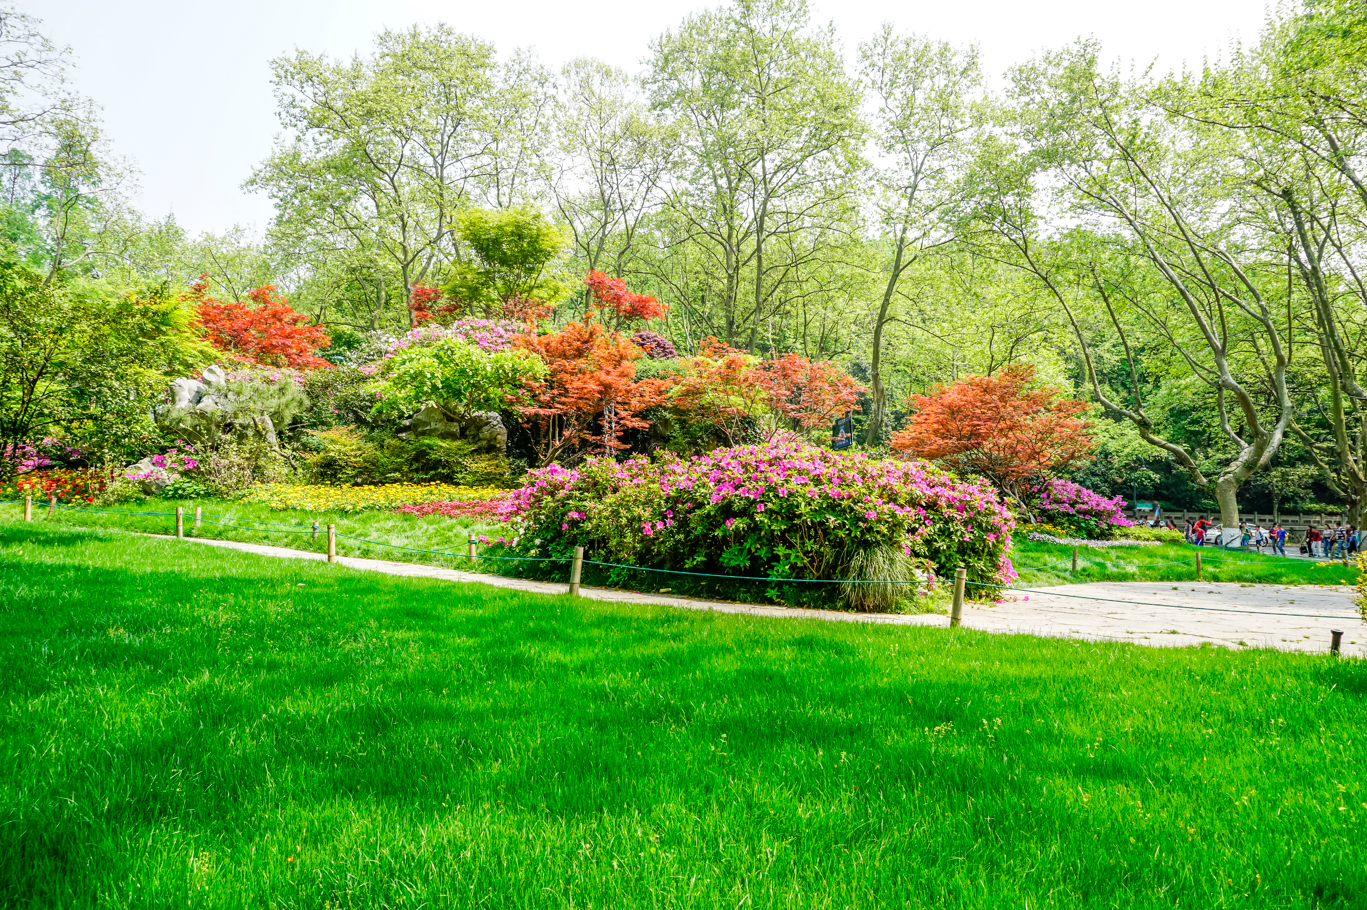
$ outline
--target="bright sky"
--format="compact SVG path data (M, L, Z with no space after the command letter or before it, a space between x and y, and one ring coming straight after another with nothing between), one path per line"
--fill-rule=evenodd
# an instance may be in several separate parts
M235 0L215 3L187 0L18 0L22 8L43 20L42 30L55 42L71 46L75 60L74 85L103 106L106 129L116 153L133 160L142 172L138 205L152 218L171 213L191 232L226 229L236 224L263 228L273 212L267 199L239 189L254 166L268 154L277 128L268 61L297 47L341 57L368 50L375 31L441 20L490 41L504 54L516 47L532 47L552 67L578 56L594 56L632 71L640 69L650 39L678 23L686 13L716 5L716 0L578 0ZM1094 0L909 0L811 0L817 22L833 21L847 51L889 20L898 30L979 45L990 73L1086 34L1098 38L1109 56L1166 70L1199 65L1203 57L1223 56L1233 40L1255 41L1265 18L1265 0L1149 0L1145 3L1099 3Z

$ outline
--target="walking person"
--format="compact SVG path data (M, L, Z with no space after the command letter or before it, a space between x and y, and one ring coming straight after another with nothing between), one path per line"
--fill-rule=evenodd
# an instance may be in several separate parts
M1359 548L1359 534L1357 529L1350 525L1348 528L1348 532L1346 544L1347 546L1345 556L1355 556Z
M1322 538L1322 534L1315 526L1311 525L1307 530L1306 539L1306 543L1308 555L1313 558L1323 553L1316 553L1320 546Z
M1342 556L1346 555L1347 538L1348 536L1346 527L1340 524L1336 524L1333 534L1333 548L1332 552L1333 556Z
M1285 544L1287 533L1286 529L1275 523L1273 530L1274 544L1275 551L1285 558L1286 555Z

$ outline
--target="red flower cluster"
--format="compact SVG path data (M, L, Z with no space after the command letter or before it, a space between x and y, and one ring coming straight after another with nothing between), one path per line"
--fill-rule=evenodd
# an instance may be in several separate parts
M19 496L31 496L36 500L46 500L54 496L61 502L66 503L79 501L92 502L106 488L109 479L106 473L98 468L58 469L30 472L19 476L15 482L15 490Z

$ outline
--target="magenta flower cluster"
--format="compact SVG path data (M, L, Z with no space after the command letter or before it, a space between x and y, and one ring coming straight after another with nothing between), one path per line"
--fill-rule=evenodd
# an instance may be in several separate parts
M149 460L155 469L144 472L129 472L124 475L128 480L139 481L155 479L160 472L171 472L183 474L192 472L200 468L202 456L197 447L182 440L176 440L176 446L169 449L164 453L151 456Z
M1125 500L1120 496L1109 499L1079 484L1064 479L1049 479L1036 488L1034 500L1029 504L1037 521L1072 530L1107 537L1117 529L1134 526L1134 522L1124 515Z
M623 462L594 457L574 471L554 466L528 473L524 486L509 498L514 530L521 541L549 541L549 551L560 556L579 544L592 554L643 567L799 579L843 578L853 556L877 548L896 548L938 574L952 574L956 565L964 564L974 582L1008 584L1016 578L1006 551L1015 521L990 486L959 482L928 463L873 459L861 454L843 454L791 442L719 450L705 456L682 458L668 454L635 457Z
M260 367L246 367L225 372L225 378L227 382L253 383L260 382L271 385L275 385L287 382L291 382L301 389L306 386L306 377L302 371L284 368Z
M461 339L489 353L511 349L515 338L526 333L526 327L514 321L464 318L447 325L430 324L414 328L390 345L386 353L386 358L391 357L399 351L415 345L428 344L451 338Z
M16 475L51 467L60 462L72 462L80 459L83 453L80 449L58 442L54 437L47 437L37 443L29 442L21 442L0 446L0 461L9 464Z

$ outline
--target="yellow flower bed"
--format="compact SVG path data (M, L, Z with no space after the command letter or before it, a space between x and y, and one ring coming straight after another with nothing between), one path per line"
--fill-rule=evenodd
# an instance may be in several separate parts
M399 483L373 486L354 486L263 484L255 485L244 497L243 502L262 503L276 510L294 509L317 512L338 511L349 513L393 508L397 506L434 502L463 501L488 499L507 492L497 487L471 487L434 483Z

